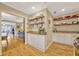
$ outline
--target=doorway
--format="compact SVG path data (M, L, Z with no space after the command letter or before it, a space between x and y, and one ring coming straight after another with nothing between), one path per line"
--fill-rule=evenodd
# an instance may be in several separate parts
M1 24L1 34L0 32L1 36L2 44L2 48L3 52L7 50L9 50L10 47L11 49L15 47L16 46L15 42L18 40L21 40L24 44L25 42L25 19L22 17L17 16L13 15L7 13L1 12L1 16L2 18L0 26ZM13 47L12 48L12 46L13 46ZM8 47L9 47L9 48L8 49ZM6 48L7 48L7 49L6 50Z

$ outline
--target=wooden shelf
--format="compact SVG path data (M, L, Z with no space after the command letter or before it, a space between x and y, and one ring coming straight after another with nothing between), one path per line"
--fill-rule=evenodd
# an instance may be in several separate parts
M79 18L72 18L68 19L64 19L54 20L55 21L59 21L68 20L77 19Z
M65 26L70 25L79 25L79 23L74 23L72 24L60 24L58 25L54 24L54 26L64 26L67 25Z
M57 17L59 18L54 18L54 21L57 21L68 20L79 18L79 15L67 15L69 16Z
M29 19L29 21L39 20L41 17L41 19L45 17L42 15L43 16L39 16L32 19Z
M44 22L41 22L37 23L30 24L28 25L33 25L44 24Z

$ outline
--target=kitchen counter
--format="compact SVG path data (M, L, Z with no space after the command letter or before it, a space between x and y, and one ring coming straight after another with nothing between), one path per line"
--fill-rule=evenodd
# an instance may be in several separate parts
M28 32L27 35L27 43L32 46L40 50L41 51L45 51L46 49L46 44L45 46L46 42L47 35L39 35L38 33L32 32ZM68 45L72 45L73 46L74 41L79 35L79 34L65 33L59 33L56 32L52 33L52 38L51 38L53 42L56 42Z
M46 35L37 35L37 33L28 33L27 36L28 41L27 39L28 42L27 43L32 46L38 49L39 49L39 50L44 52L45 50L45 43Z
M28 31L27 33L35 34L40 35L46 35L46 33L41 33L33 31Z

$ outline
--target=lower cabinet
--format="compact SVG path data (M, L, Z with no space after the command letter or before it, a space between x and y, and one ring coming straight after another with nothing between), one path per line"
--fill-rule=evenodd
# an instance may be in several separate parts
M35 47L36 49L39 49L39 50L44 52L46 49L47 46L46 46L46 43L48 40L45 39L48 37L45 35L30 34L31 33L27 34L27 38L28 39L27 42L28 44L31 45L32 47ZM56 33L52 34L52 38L51 37L52 41L54 41L54 42L58 42L58 43L67 44L67 45L73 45L74 41L75 38L72 35L69 34ZM53 38L53 39L52 38Z
M75 39L72 35L68 34L56 33L54 33L52 37L53 37L53 41L60 43L66 44L69 45L73 45L73 43Z
M33 34L28 34L28 44L42 51L45 51L45 35L41 35Z

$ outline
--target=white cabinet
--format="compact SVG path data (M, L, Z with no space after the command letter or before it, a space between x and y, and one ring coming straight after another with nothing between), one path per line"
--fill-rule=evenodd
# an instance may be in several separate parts
M35 38L32 36L34 35L28 34L27 33L28 37L27 40L28 38L28 43L31 45L35 44L30 42L33 42Z
M74 40L75 38L70 34L58 33L54 33L52 37L53 37L53 41L65 44L72 45L73 45Z
M66 33L65 37L64 42L65 40L65 44L73 45L75 38L73 37L74 36L69 34L68 36Z
M28 34L28 44L42 51L45 51L45 35L41 35L33 34Z

